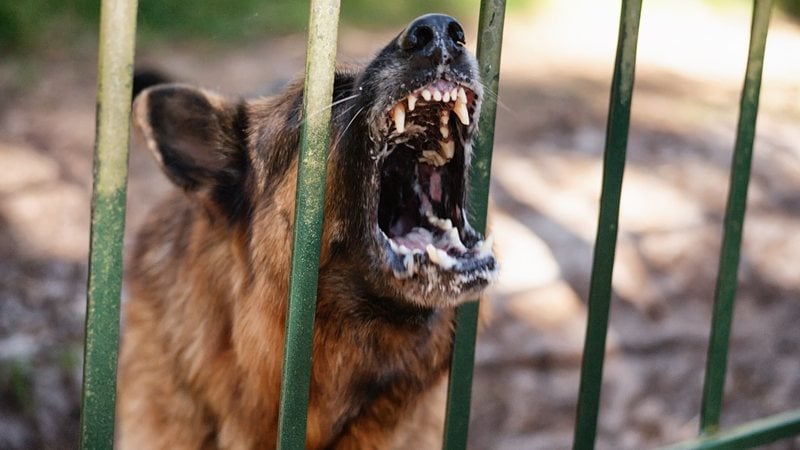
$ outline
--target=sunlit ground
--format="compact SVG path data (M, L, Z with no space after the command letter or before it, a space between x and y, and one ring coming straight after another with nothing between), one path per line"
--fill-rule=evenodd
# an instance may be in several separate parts
M493 318L479 339L470 440L474 449L559 449L571 445L601 173L604 131L619 12L617 1L552 2L534 13L516 12L506 21L492 190L491 222L502 264L502 277L491 294ZM598 449L641 449L689 438L696 434L705 354L729 169L748 42L750 12L747 6L708 7L689 1L646 2L642 17L627 169L625 176ZM0 382L7 383L0 400L0 448L59 447L74 440L77 421L94 113L94 49L36 62L0 61L0 107L0 199ZM800 283L800 48L800 28L776 14L768 41L763 85L723 423L727 426L800 406ZM253 94L267 91L302 70L304 37L291 36L229 49L182 44L140 52L140 62L167 70L180 79L230 93ZM138 146L132 151L129 190L129 235L168 185L145 151ZM397 32L341 31L340 55L343 60L363 60ZM798 441L773 446L790 450Z

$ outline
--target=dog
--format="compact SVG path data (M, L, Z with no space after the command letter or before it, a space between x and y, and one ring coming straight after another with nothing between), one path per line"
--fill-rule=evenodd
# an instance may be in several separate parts
M476 134L483 92L476 61L466 48L463 27L452 17L431 13L414 20L365 66L337 66L331 102L332 113L313 349L306 447L350 449L440 448L446 382L454 335L455 307L478 296L498 275L492 245L470 226L466 206L471 147ZM275 96L247 100L226 98L214 92L179 84L157 84L141 91L132 107L135 126L167 177L179 188L152 211L141 229L128 267L129 293L120 359L117 443L121 449L236 449L275 448L276 442L300 134L303 122L301 81L295 81Z

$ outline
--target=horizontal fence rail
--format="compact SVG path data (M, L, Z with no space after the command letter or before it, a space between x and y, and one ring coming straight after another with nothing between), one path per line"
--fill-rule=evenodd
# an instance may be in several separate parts
M745 449L767 444L789 437L800 435L800 410L769 417L751 422L727 431L706 436L690 441L683 442L661 450L722 450Z
M485 235L493 144L499 82L502 39L505 14L505 0L482 0L480 10L477 49L477 57L485 91L478 128L479 133L475 143L470 175L471 186L468 209L471 213L473 227ZM446 416L444 435L444 448L450 450L466 449L468 433L475 346L477 332L479 304L475 301L457 307L456 328L450 367Z
M594 449L599 410L605 347L612 290L612 278L618 227L620 198L625 164L634 78L639 22L641 10L641 0L623 0L619 30L616 59L613 73L605 146L600 207L589 293L587 325L583 354L573 449Z
M303 121L298 168L290 279L279 422L278 447L283 450L305 448L311 367L311 356L323 217L327 154L330 132L331 111L328 107L332 98L340 1L336 0L312 0L310 10L308 44L303 101Z
M80 444L82 449L109 449L113 447L115 412L117 356L118 351L122 265L122 245L124 232L132 78L137 4L137 0L103 0L101 7L98 71L96 134L94 154L92 210L83 374Z

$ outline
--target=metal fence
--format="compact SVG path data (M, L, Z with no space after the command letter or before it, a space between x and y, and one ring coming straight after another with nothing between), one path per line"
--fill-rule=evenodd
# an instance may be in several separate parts
M103 0L101 9L97 120L94 173L81 425L81 449L113 447L120 294L131 91L137 0ZM283 449L300 449L304 446L311 362L311 344L315 307L325 169L330 114L326 107L331 97L340 0L311 0L304 102L304 111L324 111L308 115L302 132L287 327L278 446ZM772 0L754 0L750 45L730 181L702 405L700 438L669 447L679 449L746 448L800 434L800 410L755 421L731 430L719 431L719 427L743 225L765 46ZM630 118L641 0L623 0L607 127L600 210L589 296L589 308L573 448L594 448L599 410L621 191ZM466 449L478 310L476 301L459 307L448 395L444 442L445 449ZM485 100L471 173L472 189L469 200L477 231L485 231L496 99L489 95ZM486 89L497 93L505 0L482 0L479 23L478 59Z

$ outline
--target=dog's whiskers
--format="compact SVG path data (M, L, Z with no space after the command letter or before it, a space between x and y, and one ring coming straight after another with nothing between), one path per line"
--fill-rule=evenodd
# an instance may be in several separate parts
M482 81L480 81L480 85L483 87L484 93L487 97L493 98L498 105L505 110L515 115L516 115L516 111L515 111L500 100L497 92L493 91Z
M344 129L339 135L332 148L333 149L337 148L342 138L346 133L352 125L357 117L362 113L366 106L362 106L353 116L347 125ZM355 105L349 108L338 116L340 117L345 114L352 109Z
M357 93L332 102L324 107L317 110L309 113L307 117L313 117L327 110L332 108L337 105L354 99L360 96L360 93Z

